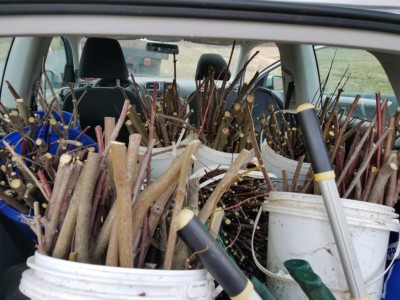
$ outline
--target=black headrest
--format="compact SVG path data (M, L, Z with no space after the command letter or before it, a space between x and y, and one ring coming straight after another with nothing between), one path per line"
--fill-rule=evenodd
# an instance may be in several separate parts
M209 70L209 66L213 66L212 67L215 73L214 79L219 80L223 80L225 75L227 75L227 79L229 79L231 75L230 70L229 72L228 66L225 60L221 55L208 53L209 54L202 54L198 62L196 73L196 77L195 75L196 80L201 80L207 77Z
M127 67L121 47L117 40L105 38L88 38L83 48L79 68L79 76L82 78L90 78L88 77L107 79L128 79L129 76Z

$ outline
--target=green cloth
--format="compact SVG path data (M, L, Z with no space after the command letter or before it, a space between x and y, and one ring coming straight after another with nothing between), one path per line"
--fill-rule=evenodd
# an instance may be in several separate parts
M335 297L322 281L320 277L313 271L310 265L307 261L299 259L292 259L284 262L284 265L289 272L289 273L298 284L310 300L318 300L322 299L327 300L335 300Z

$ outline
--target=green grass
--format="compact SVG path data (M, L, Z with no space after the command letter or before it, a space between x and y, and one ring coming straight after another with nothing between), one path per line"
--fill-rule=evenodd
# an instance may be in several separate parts
M326 91L330 92L334 90L339 82L341 77L345 74L345 78L343 83L347 80L344 90L344 92L373 94L377 91L384 93L393 94L393 90L385 73L381 65L373 55L367 52L353 49L337 49L336 56L333 48L327 48L317 51L317 56L322 80L326 80L329 69L334 58L331 72L327 85Z

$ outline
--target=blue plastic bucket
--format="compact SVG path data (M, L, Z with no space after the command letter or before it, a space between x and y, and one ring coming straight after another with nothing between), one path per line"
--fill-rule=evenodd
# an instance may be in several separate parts
M9 221L10 226L12 226L14 232L12 233L18 235L14 238L19 241L18 244L23 246L23 253L34 253L35 249L35 246L37 242L37 238L33 231L29 227L29 226L21 217L21 212L18 210L8 205L0 199L0 211ZM24 216L33 221L33 214L32 216L25 214Z
M35 235L29 227L21 217L21 212L0 200L0 212L11 221L14 228L18 234L20 240L23 240L23 244L31 250L35 250L35 244L37 240ZM59 145L57 141L60 137L50 128L43 127L35 126L34 140L40 138L46 141L47 145L49 145L49 153L55 154ZM68 129L68 139L73 140L77 140L83 144L83 146L94 146L97 152L98 150L97 144L88 136L84 134L80 135L82 132L74 129ZM21 153L21 135L15 131L4 137L0 142L0 146L5 146L4 141L7 141L14 149L17 153ZM75 146L69 146L69 150L73 150ZM29 131L29 127L25 127L25 132ZM32 219L32 216L24 214L28 218Z
M34 131L34 142L38 139L43 139L49 147L49 153L55 154L59 145L58 141L60 138L53 129L48 126L38 127L40 126L36 125ZM96 142L88 136L84 134L81 134L81 131L74 129L68 129L68 140L76 140L80 142L85 146L94 146L97 152L98 149ZM20 132L14 131L4 137L1 141L1 146L5 147L5 141L9 143L14 149L17 153L21 153L22 142ZM70 151L76 148L73 146L69 146ZM25 127L25 132L29 132L29 127Z
M400 259L397 259L389 271L385 279L383 290L382 299L385 300L395 300L399 299L400 295Z
M72 123L74 118L73 114L69 112L63 111L62 113L64 121L64 125L68 125ZM60 116L57 112L53 111L52 110L52 115L58 122L62 122L62 120ZM45 116L45 112L43 111L36 111L33 113L39 116L39 118L43 118ZM81 131L81 128L79 120L78 119L77 125L74 127L72 128Z

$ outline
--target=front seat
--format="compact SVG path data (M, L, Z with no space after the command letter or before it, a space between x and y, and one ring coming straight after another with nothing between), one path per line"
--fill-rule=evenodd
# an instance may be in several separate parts
M78 100L86 90L86 93L78 105L78 111L80 118L81 127L84 129L89 126L91 128L86 133L96 141L96 137L94 128L99 124L104 129L104 117L113 117L118 119L126 97L130 100L131 104L136 106L137 110L140 111L140 105L135 93L130 89L122 87L120 83L123 82L125 86L129 77L128 71L121 47L117 40L105 38L88 38L83 48L78 73L80 78L99 78L95 87L88 85L73 90L75 96ZM73 112L73 99L72 94L70 91L64 98L63 111ZM129 133L126 127L123 126L117 139L119 141L127 143L129 139Z

